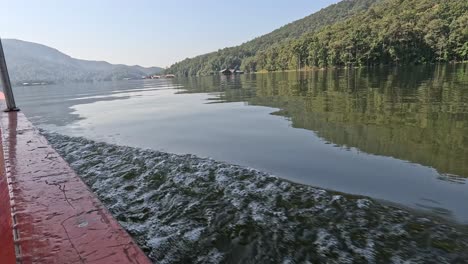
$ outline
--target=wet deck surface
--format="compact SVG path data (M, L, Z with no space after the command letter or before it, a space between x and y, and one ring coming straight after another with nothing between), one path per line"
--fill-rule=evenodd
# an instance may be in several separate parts
M0 231L2 235L0 239L0 263L5 264L14 263L16 258L17 263L151 263L134 241L110 214L96 197L21 112L1 113L0 117L1 133L0 176Z

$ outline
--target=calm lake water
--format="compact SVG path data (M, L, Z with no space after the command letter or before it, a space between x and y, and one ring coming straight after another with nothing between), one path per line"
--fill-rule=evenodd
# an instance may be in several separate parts
M90 139L181 154L189 153L263 170L292 181L347 193L364 195L428 211L468 224L468 64L452 66L416 67L395 69L345 70L261 74L226 77L220 76L166 80L148 80L56 85L29 87L15 87L17 103L32 122L42 128L72 136L82 136Z

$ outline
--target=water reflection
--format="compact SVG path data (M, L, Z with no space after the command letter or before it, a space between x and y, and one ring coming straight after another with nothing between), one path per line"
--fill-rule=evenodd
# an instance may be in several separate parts
M83 83L78 83L38 86L15 87L15 94L18 99L22 109L27 115L30 120L37 125L48 124L52 124L58 126L64 126L72 124L82 118L72 107L76 105L90 104L100 101L105 101L126 100L134 96L139 96L135 92L140 92L164 89L173 89L174 87L171 81L165 80L161 80L157 83L151 82L137 81L115 82Z
M436 168L442 174L440 179L456 183L465 183L460 177L468 177L468 80L467 65L401 68L397 69L350 70L248 75L242 78L230 77L193 78L179 81L186 88L181 93L205 93L218 92L210 99L215 102L246 102L252 105L267 106L282 109L272 114L284 116L291 120L293 127L306 129L314 131L325 140L346 148L353 147L368 153L393 157Z
M183 154L188 153L264 170L292 181L349 193L366 195L455 218L468 223L468 209L465 202L468 198L468 66L462 64L434 67L419 67L392 69L385 68L368 70L338 70L247 75L230 77L216 76L197 78L80 84L15 88L18 103L29 118L38 126L72 136L83 136L94 140Z

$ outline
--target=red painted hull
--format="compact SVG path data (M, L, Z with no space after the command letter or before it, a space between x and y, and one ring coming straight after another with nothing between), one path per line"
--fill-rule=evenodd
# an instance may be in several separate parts
M0 114L3 151L0 155L0 232L0 263L4 264L15 263L15 258L20 263L58 263L151 263L147 257L78 176L73 171L22 113L11 112Z

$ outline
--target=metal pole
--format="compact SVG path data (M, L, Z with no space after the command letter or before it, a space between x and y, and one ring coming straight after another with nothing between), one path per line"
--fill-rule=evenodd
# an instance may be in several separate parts
M7 68L7 66L3 49L3 46L0 37L0 69L1 79L3 86L3 91L5 95L7 109L4 110L8 112L11 111L19 111L19 110L16 106L9 76Z

